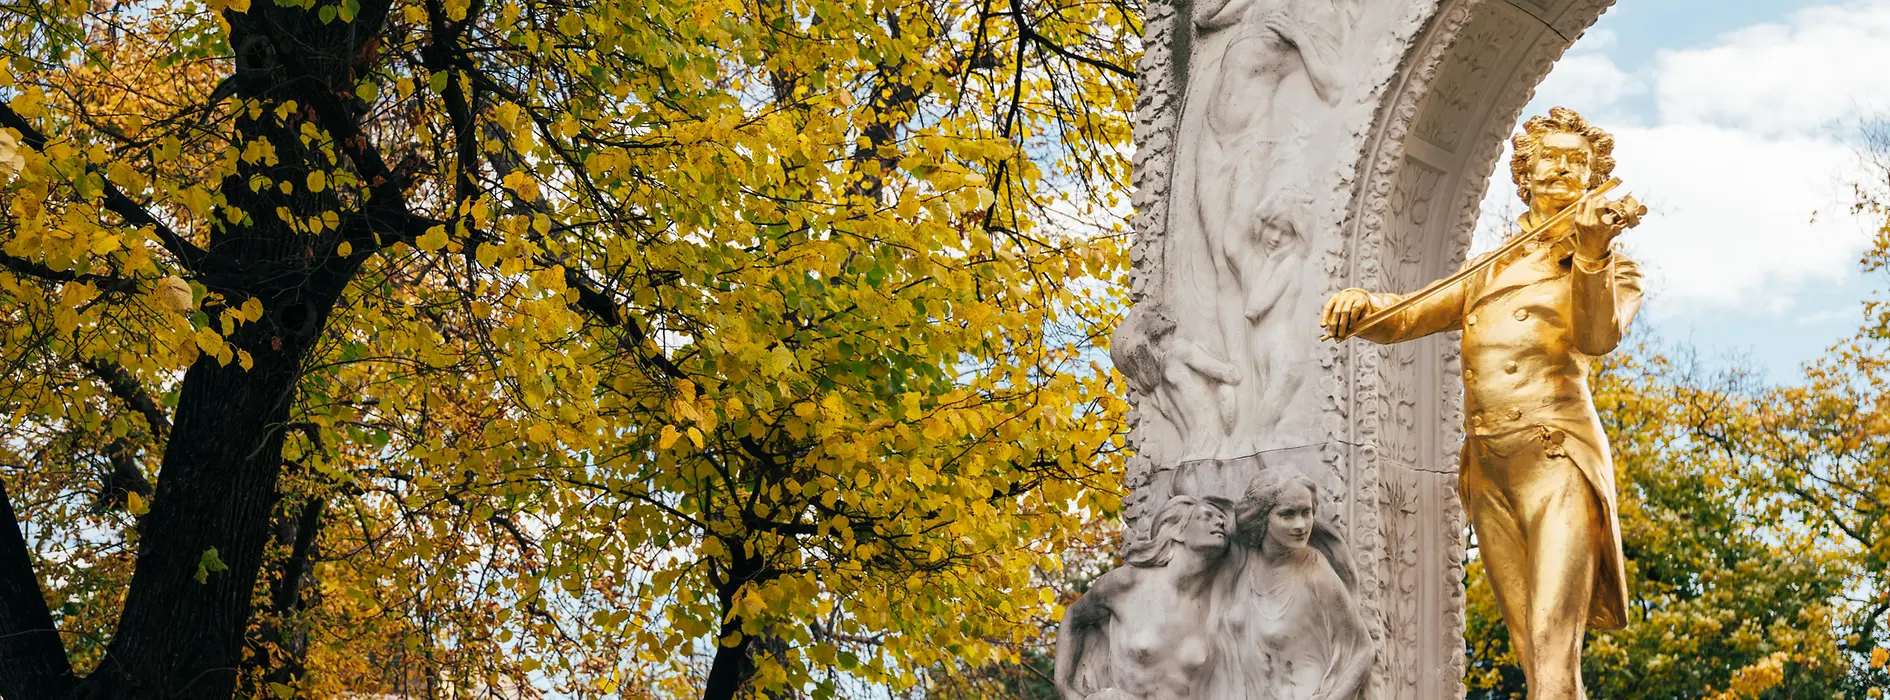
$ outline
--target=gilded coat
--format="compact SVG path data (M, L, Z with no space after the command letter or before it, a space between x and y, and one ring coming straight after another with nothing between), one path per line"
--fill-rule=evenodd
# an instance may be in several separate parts
M1588 616L1591 628L1618 629L1626 624L1627 584L1617 511L1617 490L1610 451L1587 382L1591 359L1616 348L1642 301L1641 274L1636 264L1618 251L1594 262L1575 260L1567 240L1552 246L1536 245L1446 288L1358 335L1378 343L1396 343L1440 332L1462 330L1466 431L1472 440L1487 440L1531 430L1555 442L1579 468L1597 495L1607 537L1597 567L1597 583ZM1373 294L1373 308L1382 308L1403 298L1392 294ZM1463 459L1472 459L1467 445Z

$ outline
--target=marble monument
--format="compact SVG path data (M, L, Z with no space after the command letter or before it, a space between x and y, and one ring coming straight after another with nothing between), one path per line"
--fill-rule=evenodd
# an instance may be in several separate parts
M1458 496L1459 449L1464 438L1463 346L1448 332L1391 345L1320 342L1322 303L1345 288L1411 290L1462 265L1485 184L1534 84L1612 0L1151 0L1146 11L1137 123L1132 309L1116 332L1111 356L1130 383L1132 424L1125 543L1167 552L1131 560L1089 606L1078 601L1060 638L1058 679L1067 698L1461 698L1465 506ZM1273 528L1242 517L1254 488L1304 479L1310 504L1305 547L1277 541L1276 552L1300 552L1294 566L1260 566ZM1278 653L1280 629L1320 642L1302 658ZM1264 670L1284 659L1295 671Z

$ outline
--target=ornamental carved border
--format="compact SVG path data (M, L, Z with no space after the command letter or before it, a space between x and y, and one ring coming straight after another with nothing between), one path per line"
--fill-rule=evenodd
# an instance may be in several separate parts
M1457 268L1466 255L1487 181L1503 151L1503 143L1538 84L1570 44L1613 0L1540 1L1523 5L1502 0L1445 0L1406 58L1377 118L1361 160L1361 180L1354 194L1346 250L1328 293L1344 286L1408 287L1407 250L1427 251L1420 276L1430 280ZM1377 698L1463 697L1464 514L1456 492L1457 453L1463 436L1460 352L1454 334L1427 350L1434 360L1428 379L1412 354L1355 345L1331 349L1330 365L1351 367L1352 386L1331 396L1358 452L1352 469L1355 499L1380 505L1355 533L1367 577L1386 628L1377 675ZM1430 163L1413 156L1413 142L1425 142L1431 150L1464 154L1453 163ZM1416 461L1407 458L1411 431L1426 432L1433 449ZM1413 558L1413 532L1426 532L1437 557L1427 562ZM1424 392L1434 396L1418 417L1429 425L1413 425L1408 402ZM1425 664L1423 650L1452 650ZM1407 235L1425 236L1429 241L1409 241Z

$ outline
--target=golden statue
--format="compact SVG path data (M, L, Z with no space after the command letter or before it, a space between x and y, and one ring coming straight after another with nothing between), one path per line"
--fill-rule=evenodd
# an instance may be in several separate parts
M1460 462L1460 488L1498 604L1525 674L1529 700L1565 700L1585 697L1580 674L1580 654L1585 628L1618 629L1625 625L1627 602L1624 557L1620 543L1615 478L1609 448L1586 381L1591 359L1616 348L1642 301L1641 275L1634 262L1610 248L1614 239L1646 212L1631 196L1609 202L1599 195L1614 186L1613 137L1561 106L1528 121L1513 139L1512 175L1529 210L1520 221L1523 231L1499 249L1468 263L1463 271L1408 297L1349 288L1331 297L1323 308L1321 322L1336 340L1356 335L1386 345L1461 328L1467 435Z

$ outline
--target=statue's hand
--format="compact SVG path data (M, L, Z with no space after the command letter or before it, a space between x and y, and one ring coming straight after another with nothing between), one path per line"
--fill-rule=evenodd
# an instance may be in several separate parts
M1328 299L1322 310L1320 322L1331 338L1340 339L1348 337L1358 322L1375 309L1370 293L1362 289L1350 288L1341 291Z
M1647 209L1630 195L1619 200L1607 201L1597 198L1584 201L1578 207L1572 219L1576 252L1589 259L1597 259L1607 255L1613 240L1626 229L1637 225Z
M1604 222L1618 223L1622 228L1634 228L1640 223L1641 219L1647 212L1647 207L1639 203L1637 199L1630 194L1609 204L1603 213Z

